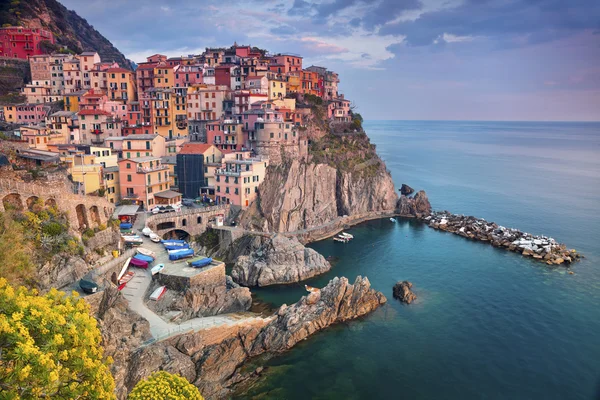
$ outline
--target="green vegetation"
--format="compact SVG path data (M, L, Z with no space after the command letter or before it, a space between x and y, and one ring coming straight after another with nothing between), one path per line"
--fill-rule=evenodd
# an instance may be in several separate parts
M194 240L199 244L209 250L216 248L219 244L219 237L216 231L212 229L208 229L203 233L195 237Z
M128 397L129 400L189 400L204 400L197 388L191 384L184 378L178 375L169 373L165 371L160 371L152 374L148 379L139 381L130 393Z
M341 172L354 172L369 176L375 175L381 166L381 162L375 151L375 146L370 143L368 137L363 133L341 136L330 134L326 135L319 140L315 140L310 143L309 152L312 157L311 160L314 163L328 164Z
M81 398L114 399L114 381L109 371L110 357L104 360L100 333L96 321L90 314L90 306L75 293L69 296L54 289L42 297L35 291L20 287L16 289L9 285L6 279L0 278L0 373L0 397L4 399L37 399L48 398L65 399Z

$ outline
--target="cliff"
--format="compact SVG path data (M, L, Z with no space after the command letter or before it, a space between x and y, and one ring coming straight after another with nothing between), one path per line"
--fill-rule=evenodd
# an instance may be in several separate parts
M304 247L296 238L288 238L277 235L271 239L266 239L263 245L254 251L248 256L239 256L231 274L234 281L245 286L265 286L277 284L284 284L298 282L328 271L332 267L322 255L312 249Z
M121 67L131 69L131 64L119 50L113 46L111 42L94 29L86 20L73 11L69 10L56 0L24 0L11 2L7 1L0 4L0 20L1 24L18 25L31 28L42 28L51 31L55 36L58 45L67 46L72 52L79 53L86 51L95 51L99 53L103 61L117 61ZM57 50L49 46L49 52Z
M286 351L309 336L335 323L357 318L373 311L387 301L383 294L372 289L367 278L358 277L353 285L345 278L335 278L324 288L309 294L293 305L280 307L276 314L266 319L253 319L247 322L231 326L225 326L191 333L172 338L141 348L129 356L126 375L120 374L115 377L119 398L124 398L124 393L129 390L141 379L158 370L181 374L196 385L206 399L224 398L228 396L233 385L241 382L258 373L261 369L244 372L242 368L247 361L262 354L272 354ZM103 344L113 350L112 343Z
M269 167L267 176L259 188L258 198L241 216L241 223L246 227L264 231L285 232L292 232L321 225L343 215L357 215L382 211L394 211L398 199L391 176L384 163L375 152L375 146L370 143L368 137L362 133L336 135L328 134L311 142L309 154L309 162L295 160L288 163Z

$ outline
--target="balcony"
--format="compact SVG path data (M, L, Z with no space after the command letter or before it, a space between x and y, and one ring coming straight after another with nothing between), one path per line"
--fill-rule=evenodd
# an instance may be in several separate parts
M127 193L121 197L124 199L137 199L139 198L139 194L135 193Z
M91 133L95 135L99 135L103 133L103 130L99 129L94 129L90 131Z
M148 173L158 171L167 170L169 166L165 165L157 165L159 166L145 167L138 167L137 170L138 173Z
M104 138L96 137L92 137L91 139L91 143L96 144L103 144L104 142Z
M230 171L220 168L222 169L216 169L215 171L215 175L229 176L236 177L240 177L241 173L240 171Z

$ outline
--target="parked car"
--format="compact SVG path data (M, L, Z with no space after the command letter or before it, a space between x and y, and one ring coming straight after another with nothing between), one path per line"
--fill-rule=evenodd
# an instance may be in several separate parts
M194 200L190 199L182 199L182 204L185 206L189 207L193 207L194 205Z

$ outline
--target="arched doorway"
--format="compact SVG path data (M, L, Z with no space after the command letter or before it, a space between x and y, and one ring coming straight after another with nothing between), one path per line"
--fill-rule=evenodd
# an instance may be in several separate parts
M171 229L175 228L175 223L171 221L167 221L169 222L164 222L157 224L156 229L158 231L162 230Z
M45 205L48 207L55 208L57 207L57 204L55 199L50 198L45 201Z
M30 196L30 197L26 199L26 205L28 210L34 212L40 212L43 207L41 202L41 204L37 201L39 201L39 197L35 196Z
M163 239L174 239L185 240L189 240L190 236L190 235L187 231L180 229L175 229L163 234Z
M95 205L90 207L89 212L90 217L92 226L97 226L101 223L99 211L97 205L96 207Z
M5 196L4 195L3 201L3 205L5 210L11 210L22 211L23 209L23 205L21 197L18 193L12 193Z
M76 212L79 228L81 230L85 230L83 229L89 228L89 224L87 216L86 207L82 204L80 204L76 206Z

